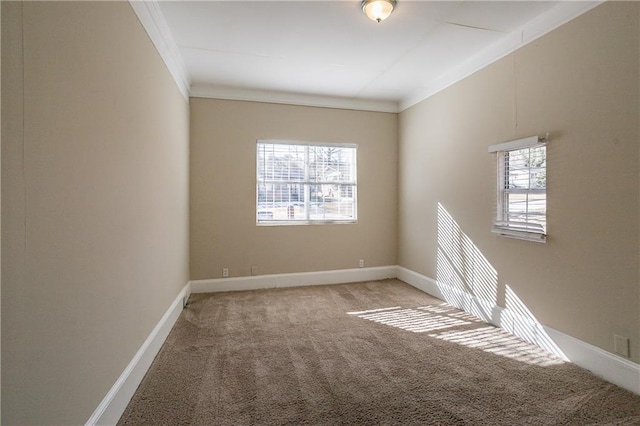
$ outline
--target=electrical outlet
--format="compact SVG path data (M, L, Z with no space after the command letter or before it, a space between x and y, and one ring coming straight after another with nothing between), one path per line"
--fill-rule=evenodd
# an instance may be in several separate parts
M619 355L628 358L630 357L630 345L629 338L622 336L614 334L614 352Z
M258 275L258 267L256 266L251 266L251 275L253 276Z
M362 268L364 267L364 261L365 260L361 259L359 261L359 267Z
M229 275L229 269L227 268L223 268L222 271L222 276L224 277L228 277Z

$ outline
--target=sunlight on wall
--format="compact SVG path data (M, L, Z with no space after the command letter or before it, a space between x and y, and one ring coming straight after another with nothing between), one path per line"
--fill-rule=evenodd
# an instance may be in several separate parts
M445 303L413 308L403 308L399 306L348 313L357 317L385 325L416 333L423 333L428 332L430 337L476 349L530 364L545 366L561 364L563 361L544 350L522 340L496 327L487 324L476 317Z
M440 289L445 296L446 301L457 307L487 320L491 320L491 308L497 304L497 295L498 275L496 270L488 261L443 206L439 202L438 206L437 251L437 273L436 278ZM471 299L468 295L475 296L476 300Z
M506 285L505 295L506 299L505 301L506 309L503 313L502 318L502 328L511 333L531 343L541 347L565 360L569 360L566 356L546 332L541 324L526 306L509 285Z
M447 302L488 322L499 324L501 328L516 336L540 347L554 354L564 360L569 360L546 332L544 328L509 285L505 289L505 310L497 307L498 273L479 249L464 232L448 211L438 202L437 251L437 262L436 279L438 288Z

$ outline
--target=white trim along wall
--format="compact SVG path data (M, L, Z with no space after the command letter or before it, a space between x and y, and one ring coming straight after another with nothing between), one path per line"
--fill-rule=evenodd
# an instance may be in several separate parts
M599 348L534 321L517 312L495 305L488 304L472 295L400 266L376 267L300 273L278 274L190 281L180 292L124 371L87 422L86 426L114 424L118 421L179 316L191 293L220 292L348 283L396 278L426 293L439 298L481 319L565 359L614 384L640 395L640 365L612 354Z

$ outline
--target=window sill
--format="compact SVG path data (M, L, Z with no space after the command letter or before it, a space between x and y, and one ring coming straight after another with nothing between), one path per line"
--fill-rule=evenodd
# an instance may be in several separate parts
M495 226L492 228L492 232L501 236L509 238L531 241L539 243L546 243L546 234L535 232L505 228Z

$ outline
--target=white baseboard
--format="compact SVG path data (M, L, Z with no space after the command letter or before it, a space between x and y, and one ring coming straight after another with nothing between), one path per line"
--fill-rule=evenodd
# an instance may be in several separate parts
M554 353L562 358L590 371L594 374L610 382L637 394L640 394L640 365L615 355L590 344L539 323L514 311L495 305L464 292L408 269L398 266L397 271L397 278L427 293L443 300L485 321L501 328L508 332Z
M378 280L390 278L396 278L396 266L389 266L351 269L296 273L263 275L190 281L192 293L201 293L231 291L252 290L274 288L348 283Z
M184 300L190 295L190 284L188 283L180 292L169 308L149 335L128 365L86 423L87 426L100 425L115 425L123 413L135 392L183 309Z

